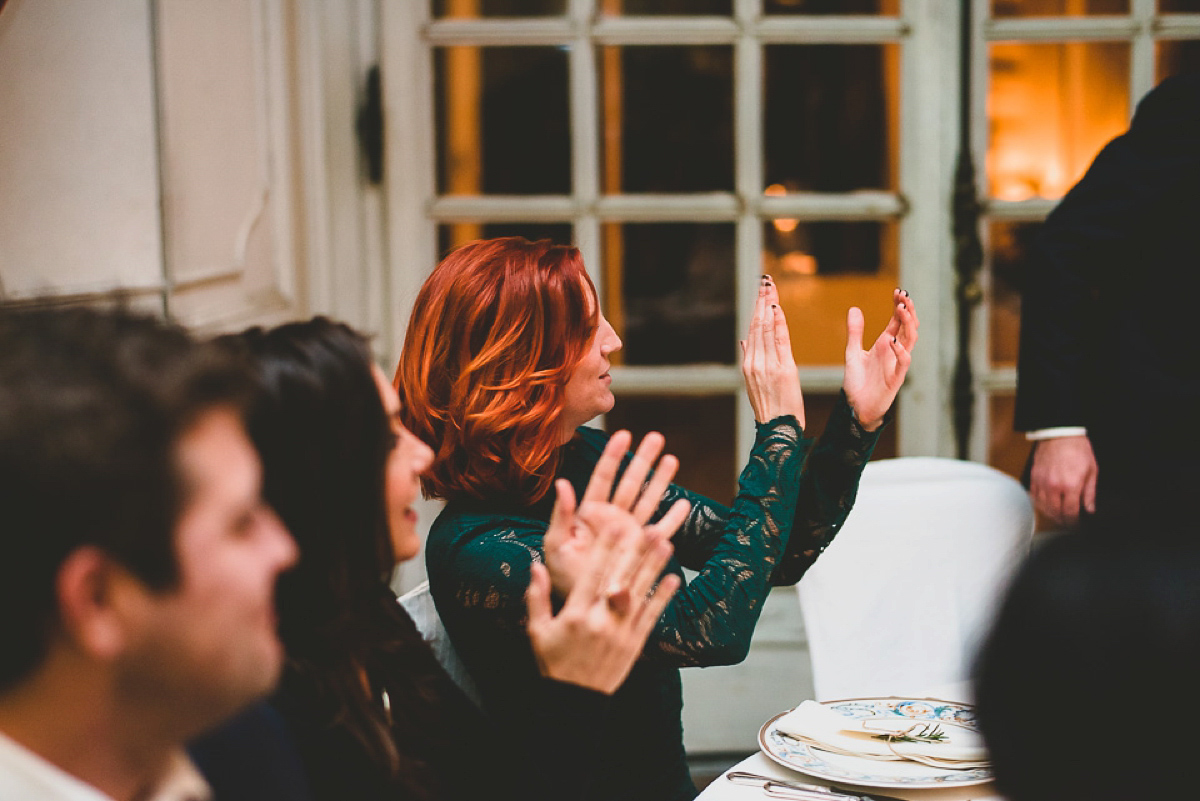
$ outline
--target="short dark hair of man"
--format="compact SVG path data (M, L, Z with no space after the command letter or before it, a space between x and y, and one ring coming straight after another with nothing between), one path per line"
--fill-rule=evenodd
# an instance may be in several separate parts
M1034 551L1014 580L976 666L977 717L992 758L998 790L1011 801L1109 801L1193 794L1196 743L1191 706L1200 669L1200 542L1195 525L1181 526L1182 516L1104 516L1075 533L1060 535Z
M172 589L178 578L173 529L188 494L176 462L177 440L202 413L215 407L245 408L252 384L245 366L225 351L194 340L182 327L129 311L76 308L18 308L0 306L0 550L0 692L17 684L43 662L58 622L55 583L60 566L72 551L87 544L100 548L155 591Z

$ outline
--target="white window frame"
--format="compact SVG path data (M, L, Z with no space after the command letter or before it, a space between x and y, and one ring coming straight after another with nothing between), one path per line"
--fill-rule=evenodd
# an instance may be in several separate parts
M597 13L597 0L571 0L563 17L530 19L431 20L428 2L384 2L380 11L387 139L386 215L390 241L389 270L394 300L391 325L398 346L417 289L436 261L436 225L456 221L527 221L572 223L576 242L601 293L601 225L607 222L722 221L736 225L737 330L746 330L762 268L762 222L777 218L898 221L900 281L920 306L923 341L905 387L897 442L901 455L952 454L949 388L955 338L952 250L950 234L952 179L958 136L958 8L939 0L902 0L899 16L763 16L761 0L735 0L733 17L605 17ZM805 193L782 197L762 196L762 44L901 44L899 176L897 192ZM549 196L436 196L432 52L437 45L569 45L572 194ZM663 195L600 195L597 45L732 45L734 52L735 175L733 192ZM753 418L737 365L692 365L663 367L623 366L612 370L617 393L733 393L737 398L738 454L748 453L753 437ZM842 380L841 367L806 367L801 370L802 384L809 393L837 392Z

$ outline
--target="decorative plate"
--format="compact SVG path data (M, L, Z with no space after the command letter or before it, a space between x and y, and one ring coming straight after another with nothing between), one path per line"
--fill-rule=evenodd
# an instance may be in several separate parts
M910 761L882 761L830 753L803 743L778 730L774 723L789 711L779 713L764 724L759 733L759 746L766 756L784 766L831 782L854 784L868 787L899 788L958 787L985 783L993 778L992 770L985 768L958 770L931 767ZM973 706L966 704L939 700L889 697L856 699L822 702L826 706L841 714L855 719L900 717L918 721L944 721L977 730Z

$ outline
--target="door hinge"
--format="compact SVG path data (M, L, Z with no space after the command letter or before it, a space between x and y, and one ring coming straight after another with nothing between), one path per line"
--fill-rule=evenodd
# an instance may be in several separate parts
M356 129L360 150L366 171L366 177L370 184L377 185L382 184L384 172L384 119L382 99L380 70L377 64L368 69L362 100L357 112L356 121Z

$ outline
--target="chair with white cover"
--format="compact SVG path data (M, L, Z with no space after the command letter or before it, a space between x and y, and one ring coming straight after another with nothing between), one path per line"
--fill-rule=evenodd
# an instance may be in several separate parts
M438 614L430 592L428 581L424 581L412 590L400 596L399 601L407 613L411 617L425 642L429 645L439 663L451 678L459 687L477 706L481 706L481 698L475 683L454 648Z
M839 535L797 586L811 655L817 700L916 694L969 681L972 659L1011 574L1029 547L1035 523L1030 497L1015 479L979 463L932 457L905 457L868 463L864 471L856 503Z

